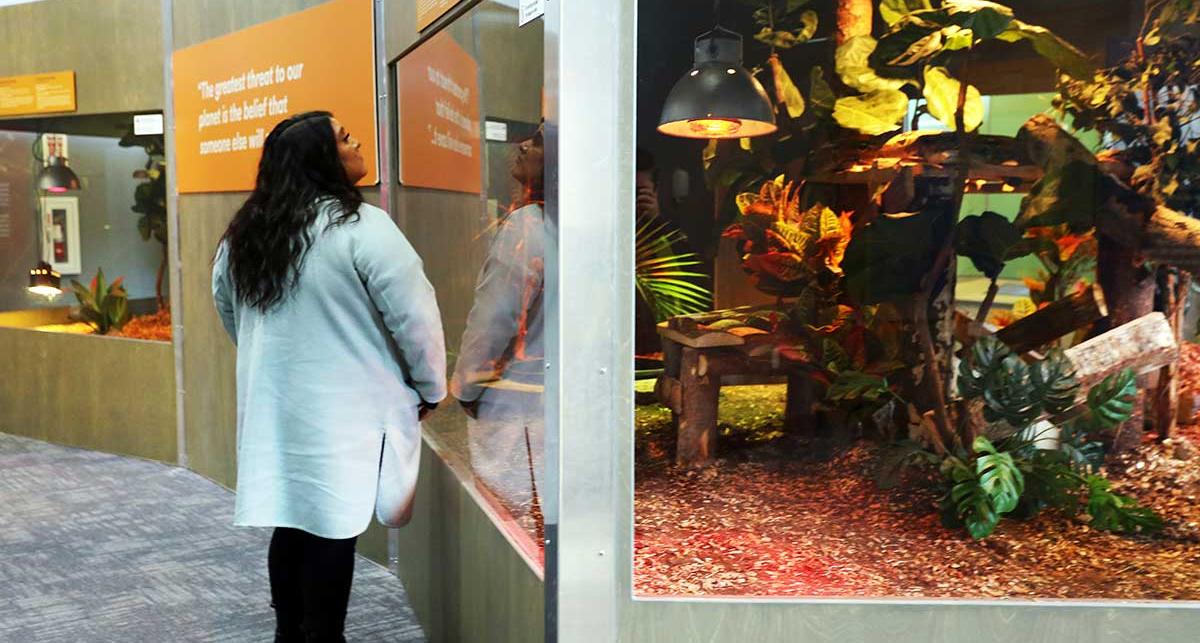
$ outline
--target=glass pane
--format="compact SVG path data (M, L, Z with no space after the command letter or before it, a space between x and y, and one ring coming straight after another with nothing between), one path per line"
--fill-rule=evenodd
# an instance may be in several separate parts
M0 325L34 328L59 332L99 334L170 342L171 330L167 301L165 178L161 136L117 137L53 134L0 130ZM132 117L111 117L113 131L132 126ZM104 280L91 283L102 272Z
M541 565L543 523L540 492L543 481L543 250L542 75L543 46L541 20L518 28L516 9L503 2L484 2L396 63L401 131L399 172L405 231L424 261L442 310L451 365L451 408L434 414L426 424L432 441L458 473L472 481L474 490L530 560Z
M1126 18L1098 11L1084 30L1072 16L1024 2L903 14L936 3L755 1L722 3L719 15L685 0L642 1L639 8L636 324L634 592L639 596L845 597L1194 600L1200 596L1196 463L1195 307L1189 304L1195 242L1165 231L1196 230L1196 94L1157 75L1147 91L1140 68L1185 64L1182 43L1162 36L1140 60ZM1153 8L1149 24L1167 34L1173 18ZM1114 66L1093 74L1094 60Z

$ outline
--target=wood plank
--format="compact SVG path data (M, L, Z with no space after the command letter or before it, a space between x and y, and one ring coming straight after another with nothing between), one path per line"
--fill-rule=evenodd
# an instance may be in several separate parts
M722 331L707 331L697 336L691 336L683 332L666 327L665 322L658 325L658 331L661 336L684 346L695 348L707 348L737 346L745 344L745 339Z
M1091 288L1056 301L1037 311L999 330L995 335L1015 352L1022 353L1035 349L1076 330L1087 327L1104 317L1108 314L1102 289L1094 284Z
M1162 312L1153 312L1068 349L1064 353L1076 369L1076 376L1081 385L1081 390L1086 390L1109 375L1129 367L1138 375L1149 373L1179 358L1179 348L1174 339L1174 332Z

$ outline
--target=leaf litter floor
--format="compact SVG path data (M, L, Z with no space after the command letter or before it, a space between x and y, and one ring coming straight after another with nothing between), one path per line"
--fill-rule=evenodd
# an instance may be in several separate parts
M684 471L671 466L674 439L669 411L657 404L637 407L637 458L634 582L637 594L656 596L688 595L1057 599L1200 599L1200 474L1200 430L1185 426L1180 437L1165 444L1151 441L1107 468L1116 491L1136 497L1159 511L1169 526L1158 536L1122 536L1091 529L1083 522L1047 511L1032 521L1003 520L994 535L980 542L941 526L937 511L938 492L929 481L912 476L894 490L881 490L873 480L879 451L868 441L838 446L803 442L778 433L785 396L783 386L730 387L722 391L718 463L699 471Z

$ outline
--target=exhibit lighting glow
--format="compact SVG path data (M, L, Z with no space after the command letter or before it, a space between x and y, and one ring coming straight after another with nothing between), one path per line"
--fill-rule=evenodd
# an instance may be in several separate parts
M664 104L658 131L671 136L706 139L747 138L765 135L776 131L774 110L764 88L742 65L742 39L740 35L719 26L695 39L693 68L675 84Z
M34 269L30 270L28 292L49 298L57 297L62 294L61 285L61 275L51 267L49 263L41 260Z
M736 119L729 119L714 118L710 119L697 119L689 121L688 124L692 131L704 137L720 138L731 137L741 129L741 122Z

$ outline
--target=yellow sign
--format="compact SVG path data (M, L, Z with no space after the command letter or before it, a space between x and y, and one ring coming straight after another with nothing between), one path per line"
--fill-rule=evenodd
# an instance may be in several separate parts
M417 31L423 30L459 3L459 0L416 0L417 10Z
M74 71L61 71L40 74L6 77L0 77L0 116L11 116L48 113L72 112L77 109Z
M368 173L358 185L374 185L377 181L374 36L372 0L335 0L180 50L173 54L175 94L177 185L180 193L252 191L266 134L289 115L312 110L329 110L359 142ZM331 25L336 25L338 37L330 37Z

